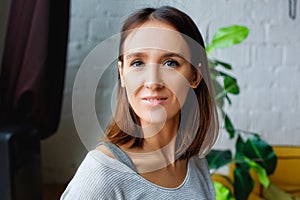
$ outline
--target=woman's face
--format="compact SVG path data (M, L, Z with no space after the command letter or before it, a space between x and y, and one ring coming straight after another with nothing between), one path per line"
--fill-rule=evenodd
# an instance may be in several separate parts
M190 61L190 55L189 48L186 42L173 26L157 21L149 21L130 33L124 42L123 51L123 63L119 62L119 70L122 81L122 87L125 87L127 96L130 104L135 112L139 116L142 127L154 123L164 123L171 120L179 121L179 112L185 101L189 88L195 88L199 84L200 76L197 70L193 70Z

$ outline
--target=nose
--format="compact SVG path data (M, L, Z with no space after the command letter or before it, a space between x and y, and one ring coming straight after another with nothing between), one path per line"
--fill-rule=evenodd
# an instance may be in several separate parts
M144 86L149 89L153 89L162 88L163 86L163 84L160 75L160 68L159 64L151 64L148 68L147 76L145 80Z

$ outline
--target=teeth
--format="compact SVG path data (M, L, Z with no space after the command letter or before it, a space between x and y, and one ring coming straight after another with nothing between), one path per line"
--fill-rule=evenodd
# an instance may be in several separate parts
M147 99L148 101L152 101L157 100L155 101L161 100L165 100L165 98L159 98L157 99Z

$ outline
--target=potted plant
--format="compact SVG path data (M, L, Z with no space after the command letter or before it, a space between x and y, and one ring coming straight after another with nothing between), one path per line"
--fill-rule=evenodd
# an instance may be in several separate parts
M211 42L206 45L206 51L209 57L209 65L212 79L216 94L216 100L219 112L224 120L224 128L229 135L229 137L235 144L235 152L228 150L219 150L213 149L207 156L207 160L212 173L214 173L221 167L234 163L233 178L230 179L227 175L223 175L230 183L234 189L234 194L229 194L225 192L226 188L219 183L215 183L216 193L224 196L216 199L231 199L233 195L238 200L246 200L254 187L254 182L251 177L250 170L254 171L256 173L261 184L266 188L269 184L268 175L272 174L276 168L277 158L271 146L265 141L260 138L259 134L247 131L236 129L227 113L224 110L225 103L232 107L231 95L238 95L240 91L236 78L228 74L228 71L232 70L231 64L225 62L209 56L216 48L227 48L240 43L246 39L250 30L244 26L234 25L227 27L221 28L216 31ZM219 190L224 190L220 194Z

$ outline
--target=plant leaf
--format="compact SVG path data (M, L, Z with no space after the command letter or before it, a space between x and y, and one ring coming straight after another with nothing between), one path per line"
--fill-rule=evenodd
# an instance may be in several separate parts
M245 149L245 143L239 134L236 142L236 147L235 162L237 163L245 169L250 169L250 167L244 159L245 157L244 153Z
M237 165L235 169L234 170L234 192L236 200L246 200L251 192L254 186L254 183L248 171L249 170L244 169L244 168Z
M261 184L266 188L269 186L270 182L270 181L267 174L265 169L255 162L246 157L245 156L245 160L249 165L252 170L255 171L258 176L258 178Z
M271 146L261 139L262 138L256 137L252 137L254 138L248 138L244 146L244 148L243 152L245 156L254 161L265 169L266 169L267 175L268 175L272 174L275 170L277 163L277 159L276 155Z
M225 77L223 78L228 77L232 79L237 80L235 78L228 74L222 71L218 70L216 71L220 74L218 75Z
M225 115L225 128L226 130L229 134L230 138L233 138L235 134L235 129L230 119L226 113Z
M214 62L216 65L220 65L224 67L226 69L231 70L232 68L233 67L229 64L218 60L214 60Z
M239 94L239 86L237 84L236 79L233 78L229 76L225 76L224 81L224 88L228 93L235 94Z
M211 150L209 154L206 157L208 164L210 169L217 169L228 164L228 163L232 162L232 155L230 150Z
M244 147L245 143L239 134L236 142L236 151L242 153L244 152Z
M216 181L213 181L214 189L215 187L216 196L216 200L233 200L235 199L231 197L230 190L221 183Z
M229 105L233 105L232 104L231 100L227 94L226 94L225 98L226 98L229 104Z
M249 30L248 28L244 26L234 25L233 26L225 27L218 29L216 33L214 34L212 42L209 46L209 53L212 52L213 49L218 48L226 48L242 42L248 36Z
M206 45L205 50L206 48L206 53L207 55L212 54L210 53L214 50L214 46L213 48L212 44L208 44L210 45Z

